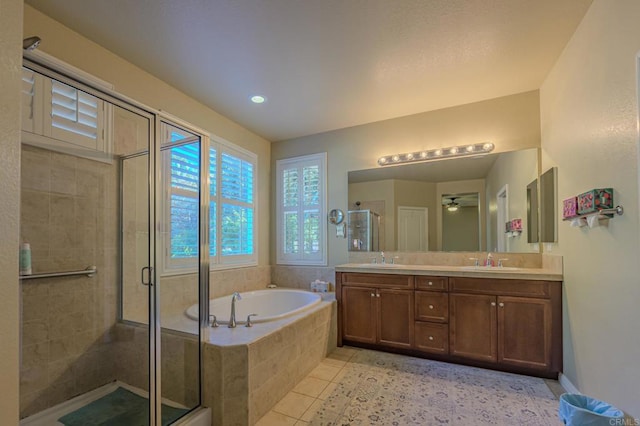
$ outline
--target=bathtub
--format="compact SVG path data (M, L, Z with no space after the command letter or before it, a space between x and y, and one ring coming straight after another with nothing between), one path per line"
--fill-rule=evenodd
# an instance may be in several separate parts
M257 323L278 320L307 310L321 302L321 295L307 291L292 289L268 289L241 293L242 299L236 300L236 323L245 324L248 314L258 314L252 317L251 321ZM210 300L210 314L215 315L219 324L228 324L230 317L232 295ZM199 306L195 303L185 311L186 316L197 321L199 316Z

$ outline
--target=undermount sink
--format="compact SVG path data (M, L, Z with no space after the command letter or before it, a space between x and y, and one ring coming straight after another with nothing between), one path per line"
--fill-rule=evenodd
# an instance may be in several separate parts
M399 264L383 263L385 264L379 263L363 263L361 264L355 264L354 266L366 268L400 268L407 266L405 265Z
M504 266L498 267L494 267L476 266L473 265L469 266L463 266L459 267L462 269L475 270L481 271L483 270L490 271L510 271L522 269L523 268L513 267Z

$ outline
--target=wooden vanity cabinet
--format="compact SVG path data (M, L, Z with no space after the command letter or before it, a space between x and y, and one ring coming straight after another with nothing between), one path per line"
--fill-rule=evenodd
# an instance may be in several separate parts
M560 284L552 282L525 280L502 280L478 278L450 278L450 354L457 357L493 363L506 367L510 366L530 371L539 371L543 373L556 373L561 371L562 358Z
M449 354L449 330L448 326L449 318L449 310L448 277L439 277L417 276L416 280L415 303L414 348L423 353L445 354Z
M413 344L414 298L414 280L412 276L375 274L343 273L337 282L340 300L340 308L338 339L341 346L342 341L363 343L403 349L410 349Z
M456 277L437 277L366 273L337 272L336 276L338 307L338 346L344 343L397 351L419 356L433 356L437 359L547 377L556 377L562 370L562 333L561 282L536 280Z

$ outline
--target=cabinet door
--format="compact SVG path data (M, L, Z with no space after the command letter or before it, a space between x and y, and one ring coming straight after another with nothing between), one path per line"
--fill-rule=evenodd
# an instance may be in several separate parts
M551 301L543 299L499 296L498 301L498 359L500 363L530 368L546 370L550 368L552 335Z
M358 342L369 343L373 344L376 343L376 290L372 288L342 286L342 309L343 339Z
M450 317L449 321L450 337L450 354L471 359L496 362L497 358L497 326L496 297L494 296L451 293L449 297L450 303Z
M412 348L414 329L414 296L413 291L387 289L378 289L377 296L379 313L378 320L378 342L383 345L392 347L405 348Z

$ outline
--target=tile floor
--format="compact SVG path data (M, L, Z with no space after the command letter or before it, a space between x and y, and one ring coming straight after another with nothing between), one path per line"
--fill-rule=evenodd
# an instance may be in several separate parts
M349 360L361 350L356 348L344 347L337 349L321 362L315 369L278 403L274 406L272 410L259 420L256 426L271 426L325 424L335 424L317 416L323 407L331 406L335 395L334 391L344 385L344 381L350 381L349 375L353 368L353 364L348 365ZM561 388L557 381L550 380L545 382L550 389L542 385L542 393L548 393L550 397L546 395L543 409L550 418L539 424L556 424L558 420L554 412L556 401ZM421 362L420 360L404 357L412 363ZM420 424L405 418L409 422L401 424ZM538 424L540 419L530 424ZM488 370L486 370L488 374L494 374ZM358 421L352 424L359 424L362 422ZM398 363L405 363L403 359ZM488 422L493 424L493 420Z
M310 423L317 410L321 407L327 398L331 395L338 385L346 372L343 368L357 351L357 349L345 347L340 347L333 352L290 392L280 401L276 404L272 410L259 420L256 426L296 425L306 425Z

